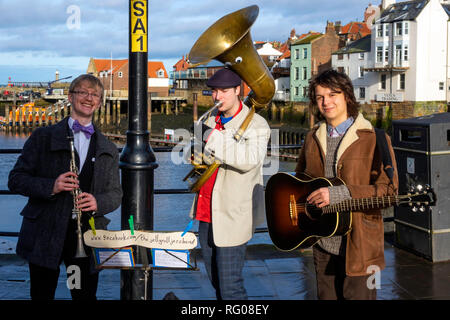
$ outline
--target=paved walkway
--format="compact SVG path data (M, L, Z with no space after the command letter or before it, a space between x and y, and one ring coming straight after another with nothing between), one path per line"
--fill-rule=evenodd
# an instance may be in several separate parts
M312 258L312 251L279 252L271 245L253 245L248 247L247 254L247 259L244 269L245 284L250 300L315 300L316 296L314 268ZM450 262L432 263L413 254L397 248L385 241L386 268L381 273L381 287L378 291L378 299L383 300L444 299L450 299ZM161 270L153 271L153 300L161 300L167 293L172 292L181 300L215 300L215 294L209 282L203 263L199 257L197 264L200 271ZM29 281L28 264L13 254L0 254L0 300L24 300L29 299ZM100 274L98 293L98 300L120 300L120 270L103 270ZM70 294L65 284L66 278L63 266L55 299L70 299Z

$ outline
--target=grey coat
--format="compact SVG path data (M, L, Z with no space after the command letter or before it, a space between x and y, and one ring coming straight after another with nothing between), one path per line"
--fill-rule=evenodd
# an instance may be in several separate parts
M70 155L69 143L67 138L68 118L66 118L55 125L36 129L24 145L22 152L9 176L8 186L11 191L29 197L28 202L21 212L23 219L16 250L17 254L31 263L45 267L55 269L59 266L63 250L64 242L73 204L71 192L62 192L52 196L52 191L56 178L61 174L69 171ZM97 229L105 229L109 221L104 215L118 208L121 203L122 191L120 184L118 164L118 151L116 146L96 129L96 148L93 177L91 184L91 192L97 200L98 211L95 215L95 224ZM84 225L83 232L88 226Z

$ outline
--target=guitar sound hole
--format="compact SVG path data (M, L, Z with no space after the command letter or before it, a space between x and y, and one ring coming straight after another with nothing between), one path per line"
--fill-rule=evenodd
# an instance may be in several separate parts
M318 220L322 214L322 210L314 205L307 204L305 212L308 217L312 220Z

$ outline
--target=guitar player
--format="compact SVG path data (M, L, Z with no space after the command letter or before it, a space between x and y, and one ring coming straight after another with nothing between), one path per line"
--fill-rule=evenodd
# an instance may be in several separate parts
M392 195L397 194L398 178L394 153L388 135L387 143L394 169L393 179L389 178L384 169L382 156L376 147L376 135L371 124L359 111L359 105L354 95L353 85L347 75L330 69L316 76L310 83L309 96L311 110L315 110L315 115L320 121L307 133L296 169L296 177L304 173L312 177L341 178L346 185L324 187L313 191L307 198L308 203L321 207L352 198L359 198ZM369 280L374 270L381 270L385 267L384 252L384 234L383 219L380 208L352 213L352 224L350 232L343 236L336 236L320 239L313 247L313 252L317 283L318 299L353 299L369 300L376 299L376 290Z

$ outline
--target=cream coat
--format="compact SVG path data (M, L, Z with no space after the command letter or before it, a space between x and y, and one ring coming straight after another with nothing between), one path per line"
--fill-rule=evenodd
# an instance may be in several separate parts
M237 246L245 243L252 238L255 227L264 222L265 212L262 168L270 135L270 129L266 120L259 115L255 114L240 142L236 142L233 136L249 112L249 108L243 104L242 111L226 124L223 131L213 130L205 147L205 153L212 152L221 163L214 186L212 196L212 225L215 245L221 247ZM214 128L216 115L214 112L206 121L207 125ZM191 212L191 218L195 215L198 193L194 200Z

